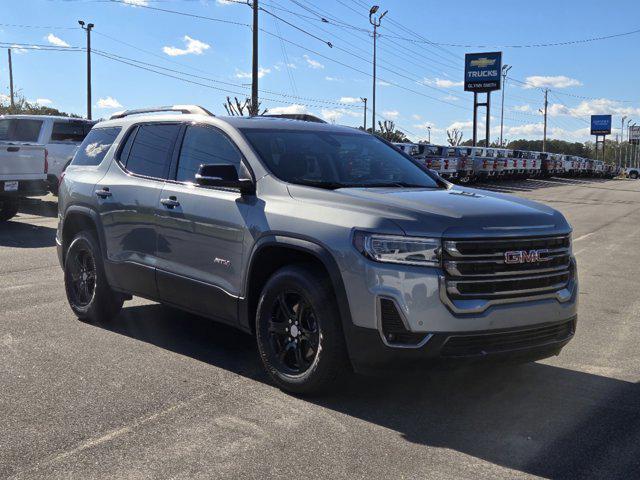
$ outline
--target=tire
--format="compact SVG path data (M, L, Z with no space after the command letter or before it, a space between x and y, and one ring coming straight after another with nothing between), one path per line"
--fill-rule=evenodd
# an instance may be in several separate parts
M291 265L278 270L267 282L259 299L256 318L256 338L261 359L266 370L275 384L283 390L297 394L317 394L327 392L337 385L340 377L350 371L350 367L339 313L329 279L311 266L301 265Z
M629 178L634 179L638 179L639 176L638 173L639 172L633 171L629 174Z
M59 184L58 180L56 176L50 176L48 179L49 190L54 196L58 196L59 190Z
M16 197L0 197L0 222L4 222L9 220L14 217L17 213L19 208L19 199Z
M64 270L65 289L69 304L74 313L80 320L92 323L107 323L117 316L123 305L123 297L112 290L107 282L100 247L93 234L88 231L81 231L73 239L65 255Z

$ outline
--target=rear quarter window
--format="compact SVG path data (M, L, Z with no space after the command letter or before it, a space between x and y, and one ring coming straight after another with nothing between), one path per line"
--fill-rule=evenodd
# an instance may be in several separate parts
M95 166L100 164L121 130L120 127L110 127L108 128L102 128L92 129L81 144L70 165L87 166Z
M34 142L37 142L43 122L40 120L12 118L7 118L3 119L0 119L0 141Z
M92 126L86 122L76 121L69 121L67 122L57 121L54 122L51 137L51 142L74 143L81 143L86 137Z

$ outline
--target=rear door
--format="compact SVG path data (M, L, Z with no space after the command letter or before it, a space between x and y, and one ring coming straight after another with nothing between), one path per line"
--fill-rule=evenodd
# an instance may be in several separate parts
M230 164L237 168L239 178L250 178L249 172L244 165L242 155L232 140L220 130L210 125L188 125L186 129L170 180L165 184L157 204L159 230L158 243L158 265L157 278L159 293L162 300L232 324L237 318L237 299L241 292L244 241L248 234L247 228L250 205L255 202L255 197L244 198L237 189L206 187L195 185L195 175L202 164Z
M44 146L38 144L40 133L44 122L42 120L23 118L0 118L0 176L5 179L43 179L45 175L45 157Z
M150 298L157 298L157 290L155 280L155 271L157 264L158 237L155 211L169 170L177 136L181 125L177 123L162 123L155 122L138 124L129 129L124 143L116 154L116 159L111 164L107 173L95 186L96 200L104 231L109 269L114 272L113 277L114 286L131 293Z

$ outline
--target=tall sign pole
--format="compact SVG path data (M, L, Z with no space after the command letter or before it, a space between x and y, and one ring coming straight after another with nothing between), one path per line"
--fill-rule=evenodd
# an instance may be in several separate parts
M598 146L601 142L602 146L602 160L605 161L605 148L606 136L611 134L612 126L612 115L591 115L591 135L596 135L596 160L598 157ZM600 136L602 138L600 141Z
M490 110L491 100L490 96L492 91L501 89L502 67L502 52L489 52L487 53L471 53L465 55L465 69L464 90L474 93L473 139L473 145L477 147L477 109L482 106L486 107L485 134L485 146L489 146L490 142ZM483 103L478 103L478 93L486 93L486 101Z

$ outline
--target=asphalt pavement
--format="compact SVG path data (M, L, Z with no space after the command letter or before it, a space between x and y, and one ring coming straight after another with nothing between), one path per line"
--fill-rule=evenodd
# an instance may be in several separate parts
M63 289L63 276L55 255L56 197L32 198L13 221L0 226L0 478L31 479L98 479L201 478L229 479L306 478L355 479L638 478L640 473L640 180L554 179L488 184L482 187L542 201L562 211L574 227L574 251L578 260L580 283L579 321L576 336L558 357L528 365L416 374L401 378L356 377L332 396L312 399L296 398L273 387L263 375L253 338L227 327L138 298L126 303L118 320L105 327L78 322L68 306Z

